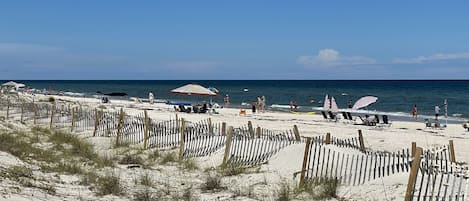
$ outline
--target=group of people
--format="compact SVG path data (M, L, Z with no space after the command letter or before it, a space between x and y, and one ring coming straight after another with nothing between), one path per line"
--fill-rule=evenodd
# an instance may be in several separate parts
M265 96L258 96L255 101L251 103L252 111L253 113L260 112L265 113L266 100Z
M413 118L417 119L418 115L418 111L417 106L415 103L412 110L412 114ZM435 110L435 120L438 121L439 113L440 113L440 109L439 105L435 105L434 112Z

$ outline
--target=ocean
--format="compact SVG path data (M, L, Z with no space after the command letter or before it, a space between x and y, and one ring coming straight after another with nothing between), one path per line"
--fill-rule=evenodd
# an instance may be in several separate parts
M254 102L257 96L266 96L266 106L277 105L289 105L290 100L294 100L298 103L300 111L312 111L320 108L326 94L335 98L339 108L346 108L350 99L354 102L362 96L370 95L378 97L378 101L365 109L393 116L410 117L413 105L417 105L419 114L429 118L433 117L435 104L441 107L441 113L444 114L444 100L447 99L448 105L448 115L452 121L467 121L469 117L469 80L388 80L384 81L372 80L333 80L329 81L323 80L194 80L69 80L16 80L25 84L30 88L50 90L60 92L76 92L83 93L87 96L96 95L97 90L105 93L114 92L125 92L131 97L138 97L147 98L151 90L157 99L195 102L212 101L223 105L224 95L229 94L232 107L248 107L241 104ZM215 97L193 97L171 94L170 90L189 83L196 83L208 87L216 87L219 91L219 95ZM269 108L283 110L278 108Z

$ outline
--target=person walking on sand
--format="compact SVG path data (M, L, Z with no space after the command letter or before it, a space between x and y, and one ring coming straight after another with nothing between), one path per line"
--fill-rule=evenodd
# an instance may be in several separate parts
M224 99L226 109L227 108L229 107L230 103L230 98L228 94L227 93Z
M148 96L149 98L149 103L152 104L154 103L154 94L151 92L150 91Z
M438 105L436 105L435 108L435 120L438 120L438 116L439 116L440 109Z
M266 100L265 96L262 96L260 100L261 108L262 112L265 113Z
M417 107L415 103L412 110L412 114L415 119L417 119Z

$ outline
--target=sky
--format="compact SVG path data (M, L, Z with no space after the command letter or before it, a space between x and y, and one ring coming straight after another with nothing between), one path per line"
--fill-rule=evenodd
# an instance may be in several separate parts
M1 1L0 6L0 79L7 80L36 79L79 79L144 80L203 79L213 80L228 79L305 79L309 80L350 79L469 79L469 1L377 1L373 0L349 1L245 1L241 0L233 1L123 1L119 0L81 1L60 0L28 1L13 1Z

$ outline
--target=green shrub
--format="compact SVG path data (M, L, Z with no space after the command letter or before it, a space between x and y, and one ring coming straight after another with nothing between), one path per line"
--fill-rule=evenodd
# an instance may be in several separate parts
M301 190L306 192L310 194L314 199L319 200L325 200L338 197L337 196L337 189L339 185L339 183L337 179L327 178L328 177L324 177L320 178L315 178L308 180L306 180Z
M221 184L221 177L218 175L214 175L208 174L206 178L204 183L202 185L202 190L208 191L212 191L221 189L225 189L224 188Z
M277 194L277 198L274 200L279 201L287 201L291 200L291 196L292 192L290 187L287 182L282 182L279 190Z
M119 162L119 164L134 164L143 165L143 159L141 157L133 155L125 155Z
M187 170L197 170L199 168L198 165L195 160L191 159L185 159L181 161L182 167Z
M145 188L144 190L137 192L133 194L133 200L136 201L157 201L161 200L161 199L159 195L160 194L154 193L148 188Z
M175 153L173 152L169 152L163 155L160 163L164 165L165 164L166 164L170 162L175 162L177 161L177 157Z
M107 175L102 177L98 177L96 183L97 194L100 195L105 195L112 194L117 196L122 195L124 194L122 185L121 184L119 177L118 177L113 174L109 175Z

